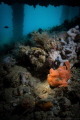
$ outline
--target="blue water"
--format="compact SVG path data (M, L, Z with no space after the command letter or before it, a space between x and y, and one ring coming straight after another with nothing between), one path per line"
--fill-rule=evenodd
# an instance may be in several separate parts
M51 27L59 25L64 22L64 20L68 19L69 20L79 14L79 7L76 7L62 6L55 7L51 5L47 6L49 7L44 7L37 5L35 9L33 6L25 5L24 6L24 14L23 29L23 35L25 35L33 31L34 30L38 30L39 28L46 29L50 29ZM1 5L0 3L0 45L7 43L9 43L11 40L13 36L13 25L12 20L13 16L12 15L12 10L11 6L7 5L2 3ZM7 29L3 27L5 26L9 26L9 28ZM17 20L17 15L16 18Z

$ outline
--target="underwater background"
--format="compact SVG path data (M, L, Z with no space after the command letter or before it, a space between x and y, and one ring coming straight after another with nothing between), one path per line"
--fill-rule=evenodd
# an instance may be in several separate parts
M21 8L18 6L22 6L18 4L17 7L18 5L17 9L15 6L15 10L10 6L3 3L1 4L0 5L0 45L7 43L9 43L11 41L16 41L18 39L22 39L21 37L23 37L25 35L26 35L35 30L38 30L40 28L44 30L45 29L50 29L50 28L61 24L66 20L70 20L76 16L78 16L80 13L80 8L76 6L77 7L65 6L59 6L55 7L51 5L50 5L47 7L41 6L37 5L35 9L33 6L25 5L24 4L22 8ZM18 34L20 34L19 31L20 27L19 29L20 22L22 24L21 28L22 36L20 37ZM21 38L19 38L16 39L15 37L16 34ZM7 26L10 28L5 28L3 27ZM16 13L16 11L20 11L19 13ZM14 35L13 31L15 31L15 35ZM18 28L14 27L17 26ZM15 13L12 12L15 11ZM22 9L22 13L21 10ZM20 15L20 19L19 17ZM23 20L22 18L23 16Z

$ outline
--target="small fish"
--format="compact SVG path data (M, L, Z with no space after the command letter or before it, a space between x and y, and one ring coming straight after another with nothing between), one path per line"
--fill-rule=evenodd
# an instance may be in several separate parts
M6 28L6 29L10 27L6 26L2 27L5 28Z

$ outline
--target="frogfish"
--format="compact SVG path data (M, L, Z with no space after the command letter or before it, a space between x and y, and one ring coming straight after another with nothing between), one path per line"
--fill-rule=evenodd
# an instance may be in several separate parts
M70 65L69 61L66 61L64 66L60 66L59 68L54 70L52 67L49 71L49 74L47 76L47 80L50 86L55 87L67 87L68 86L68 82L67 82L71 77L72 76L71 73L70 69Z

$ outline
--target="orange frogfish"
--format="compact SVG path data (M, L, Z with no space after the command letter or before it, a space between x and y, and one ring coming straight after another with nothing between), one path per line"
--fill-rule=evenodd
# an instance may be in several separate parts
M65 63L65 66L61 66L57 69L55 70L51 68L47 77L47 80L50 85L50 86L57 87L67 87L68 85L67 81L71 78L70 64L67 60Z

